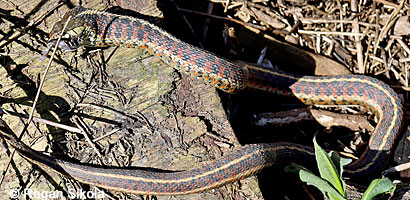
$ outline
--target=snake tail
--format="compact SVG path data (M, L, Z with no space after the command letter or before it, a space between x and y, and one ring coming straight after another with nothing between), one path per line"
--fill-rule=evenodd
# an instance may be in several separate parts
M90 165L78 164L49 156L34 150L18 140L18 139L7 126L4 121L0 120L0 131L3 136L18 152L18 153L31 162L47 170L55 172L69 177L81 182L98 186L106 189L131 193L151 195L177 195L195 193L204 191L224 185L250 176L257 173L266 167L281 163L298 162L296 158L304 156L308 156L314 158L313 150L305 151L306 147L289 143L261 144L256 144L246 145L238 148L231 153L200 167L185 171L173 172L157 172L150 170L109 168L95 167Z

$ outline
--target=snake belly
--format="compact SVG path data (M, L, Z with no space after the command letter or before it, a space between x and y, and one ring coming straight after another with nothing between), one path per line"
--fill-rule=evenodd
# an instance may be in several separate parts
M379 174L389 159L396 139L399 135L403 116L402 105L396 93L386 84L376 79L367 76L359 75L325 76L302 76L278 71L262 69L251 65L239 65L212 53L181 41L160 28L141 19L84 8L78 6L69 11L60 22L56 23L49 37L55 40L59 34L68 17L72 15L72 19L68 24L68 30L63 34L64 45L58 45L67 47L69 42L74 49L79 45L99 47L119 45L134 48L144 48L163 58L165 62L182 72L202 80L228 93L234 93L247 89L254 89L297 98L302 102L308 105L320 104L327 105L359 105L367 107L377 116L378 123L370 138L368 148L359 159L345 167L344 175L356 179L367 180ZM113 190L142 194L168 195L194 193L217 187L249 176L259 172L262 168L286 161L303 162L315 162L312 148L296 144L288 143L258 144L246 145L206 165L187 171L168 173L129 169L116 169L102 168L73 163L53 158L32 150L20 142L11 134L1 131L20 154L36 164L71 177L81 182L86 183Z

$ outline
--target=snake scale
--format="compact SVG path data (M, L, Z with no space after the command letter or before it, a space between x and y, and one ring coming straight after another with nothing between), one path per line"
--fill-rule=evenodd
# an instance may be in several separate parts
M181 41L160 28L141 19L109 13L77 6L69 11L62 20L56 23L50 34L50 44L55 45L64 50L76 49L80 45L96 47L114 46L118 45L135 48L143 48L161 57L167 63L182 72L202 80L228 93L234 93L247 89L254 89L293 97L308 105L318 104L333 105L361 105L371 110L377 117L378 123L370 138L368 148L358 160L346 166L344 175L350 177L358 179L368 179L379 174L387 162L400 131L403 116L402 105L396 93L386 84L374 78L360 75L324 76L301 76L279 71L269 70L250 65L239 65L212 53ZM243 146L226 155L198 168L185 171L168 173L130 169L104 168L74 163L54 158L31 149L16 138L9 130L0 131L10 144L22 155L35 164L55 171L73 178L81 182L99 186L107 189L141 194L168 195L193 193L208 190L249 176L259 172L262 168L286 161L303 161L309 159L314 160L313 149L297 144L281 142L270 144L253 144ZM56 45L56 40L69 16L73 17L70 21L60 43Z

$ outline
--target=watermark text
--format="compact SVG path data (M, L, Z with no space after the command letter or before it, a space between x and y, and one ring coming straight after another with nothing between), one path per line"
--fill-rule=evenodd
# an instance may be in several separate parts
M78 190L70 189L68 190L66 195L61 191L42 191L30 189L25 189L21 190L16 188L9 190L9 195L11 199L17 199L21 196L32 199L50 200L53 199L63 199L64 196L66 196L70 199L76 199L101 198L99 199L104 198L104 192L95 188L94 189L90 191Z

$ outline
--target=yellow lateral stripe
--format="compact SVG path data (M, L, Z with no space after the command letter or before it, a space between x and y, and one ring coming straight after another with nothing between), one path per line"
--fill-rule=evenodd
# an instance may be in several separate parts
M259 151L251 152L250 154L244 155L220 167L202 174L200 174L196 176L190 177L183 179L174 180L154 179L124 175L110 174L99 172L89 172L89 171L72 166L65 165L64 163L60 163L66 168L69 168L70 170L79 171L82 173L87 174L91 174L94 176L99 176L111 178L115 178L127 180L138 181L157 183L175 183L188 182L192 180L201 178L202 177L207 176L230 167L252 156L261 152L274 152L283 149L287 149L294 150L307 153L312 155L314 154L305 150L305 149L293 146L280 146L276 147L273 147L268 149L264 149Z

